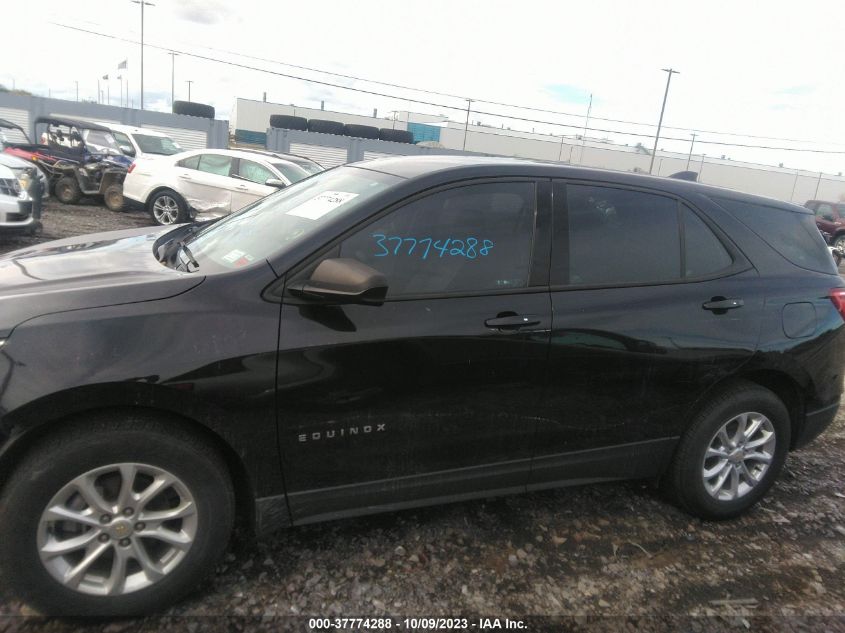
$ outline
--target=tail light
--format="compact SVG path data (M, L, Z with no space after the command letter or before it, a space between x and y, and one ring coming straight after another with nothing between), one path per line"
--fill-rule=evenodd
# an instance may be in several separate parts
M842 318L845 320L845 288L840 287L829 290L829 297Z
M133 162L129 165L127 173L132 173L137 163Z

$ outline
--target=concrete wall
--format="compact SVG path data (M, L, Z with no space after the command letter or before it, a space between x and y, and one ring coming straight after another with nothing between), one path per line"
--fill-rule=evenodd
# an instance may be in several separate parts
M89 121L99 121L117 123L158 130L169 135L186 149L215 148L228 148L228 122L226 121L98 104L30 96L13 95L8 93L0 93L0 118L9 120L22 126L34 142L38 141L34 121L40 116L61 116ZM18 141L10 135L10 140Z

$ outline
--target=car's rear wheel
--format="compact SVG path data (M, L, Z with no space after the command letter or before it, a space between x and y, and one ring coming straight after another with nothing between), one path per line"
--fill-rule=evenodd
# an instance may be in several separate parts
M782 401L771 391L753 383L743 382L714 396L699 412L681 440L664 483L667 490L680 506L692 514L707 519L722 519L734 517L746 511L760 500L772 486L784 464L790 441L790 421L788 412Z
M841 234L836 236L834 240L832 245L836 248L841 250L845 250L845 234Z
M0 571L14 593L46 614L130 616L159 610L190 592L213 568L227 544L234 517L234 494L225 463L212 447L186 432L174 431L149 419L123 416L114 420L102 417L55 436L32 450L14 471L0 495Z
M59 201L65 204L74 204L78 203L81 197L81 191L78 183L75 178L68 176L63 176L55 183L54 190L54 194Z
M188 212L187 205L179 194L168 189L157 192L149 201L149 210L152 218L158 225L169 225L182 223L188 221Z
M116 183L108 186L105 191L104 196L104 201L106 205L111 211L118 212L123 211L124 202L123 189L122 184Z

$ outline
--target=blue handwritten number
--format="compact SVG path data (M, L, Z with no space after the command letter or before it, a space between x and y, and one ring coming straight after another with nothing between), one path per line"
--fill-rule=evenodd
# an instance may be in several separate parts
M430 248L432 243L432 238L428 237L420 240L419 241L420 243L428 241L428 244L422 258L424 260L426 259Z
M489 254L490 249L492 249L494 245L492 241L485 239L482 247L479 251L482 256L485 256Z
M470 259L475 259L477 256L476 248L478 241L475 237L468 237L466 241L467 242L466 257Z
M414 249L418 241L414 238L404 238L403 242L404 241L409 241L413 242L408 252L408 256L412 255Z
M440 239L434 243L434 248L440 251L440 257L443 257L444 253L447 249L450 239L448 238L441 244Z
M387 238L387 241L397 240L398 242L393 252L394 255L397 255L399 250L401 247L403 240L401 237L396 236L392 236L392 237Z
M372 237L377 238L377 245L383 249L383 252L375 254L375 257L383 257L389 255L389 251L383 242L386 236L380 233L372 234Z
M451 242L452 247L449 252L451 256L456 256L461 255L466 256L464 251L465 245L463 240L457 239L452 239ZM455 246L456 243L461 243L459 248Z

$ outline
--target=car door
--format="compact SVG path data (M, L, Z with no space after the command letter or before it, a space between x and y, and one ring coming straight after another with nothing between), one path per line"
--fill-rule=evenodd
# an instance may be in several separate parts
M384 305L319 306L286 297L282 309L277 389L281 446L289 504L294 520L309 520L445 498L458 499L487 491L524 490L530 466L531 442L540 408L551 314L544 269L531 266L535 223L549 213L548 205L537 206L537 183L528 179L463 184L427 194L382 214L289 277L288 285L305 279L323 258L354 258L385 274L390 288Z
M231 212L231 189L233 180L230 176L232 168L232 157L226 155L213 153L198 154L198 158L195 169L191 169L186 166L179 167L177 172L178 190L193 209L200 213L216 213L225 214ZM194 164L191 159L185 159L179 163Z
M280 178L266 167L256 162L241 158L236 159L237 163L233 173L231 209L235 211L249 204L274 192L276 188L263 184L269 179L276 179Z
M553 325L550 345L548 407L538 426L535 457L530 488L540 488L565 480L593 480L652 476L662 471L687 423L694 403L716 382L735 371L753 355L759 336L763 296L757 274L731 242L698 210L673 196L605 184L556 182L554 188L554 230L551 275Z

